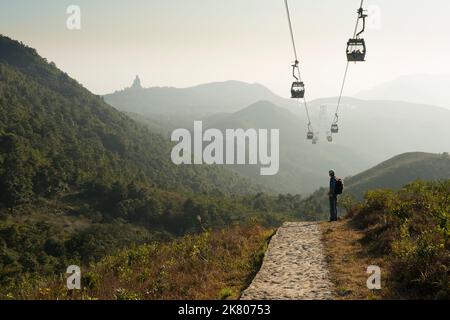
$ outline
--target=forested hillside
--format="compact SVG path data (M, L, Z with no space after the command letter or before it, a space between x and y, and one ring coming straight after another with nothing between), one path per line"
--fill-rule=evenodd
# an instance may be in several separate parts
M15 180L20 180L23 189L21 193L25 198L27 193L34 192L39 194L57 192L70 187L77 187L88 183L141 182L154 185L163 189L187 191L202 193L218 192L238 194L256 189L236 175L218 168L191 166L178 167L172 164L170 158L171 145L158 135L154 134L106 104L98 96L94 96L75 81L39 56L35 51L3 36L0 40L1 94L0 99L1 113L0 124L2 161L10 174L20 171L20 176L14 174ZM16 190L9 190L15 182L8 182L8 176L4 176L2 180L6 189L2 189L2 195L7 199L11 193L17 194Z
M171 144L105 103L102 98L92 94L54 65L38 55L36 51L6 37L0 36L0 283L4 287L29 274L44 274L62 270L71 263L86 264L122 247L151 240L162 240L208 228L224 226L247 218L254 211L250 194L260 190L246 179L222 168L197 166L174 166L170 159ZM249 195L249 200L244 204L241 195Z

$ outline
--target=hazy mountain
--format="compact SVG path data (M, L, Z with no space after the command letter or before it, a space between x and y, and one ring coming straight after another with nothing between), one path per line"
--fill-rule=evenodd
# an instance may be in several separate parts
M367 161L348 148L338 144L321 143L313 146L310 141L306 140L306 130L304 121L287 110L266 101L261 101L232 114L220 114L204 119L204 126L223 130L227 129L240 128L246 129L255 128L280 129L280 169L278 174L274 176L259 176L259 169L255 166L232 166L239 172L253 178L277 191L295 193L312 192L320 186L327 184L327 172L332 167L344 176L353 174L368 167Z
M448 89L448 85L450 82L450 74L438 75L430 75L425 74L421 75L414 75L404 76L389 82L384 83L367 90L359 92L356 96L357 98L375 100L383 100L406 101L415 103L440 106L450 108L450 93Z
M421 151L426 152L441 153L450 150L447 137L450 137L450 111L442 108L401 102L379 101L368 101L344 98L340 120L340 133L334 136L334 143L328 143L325 138L334 112L335 99L324 99L312 101L310 105L314 128L320 139L318 145L312 145L305 137L306 130L304 117L298 117L283 108L278 108L269 103L258 103L236 113L209 117L206 121L209 127L226 128L279 128L281 132L281 148L280 152L281 170L276 177L258 177L256 169L250 167L239 168L239 172L255 177L273 188L287 192L309 192L326 183L326 173L329 168L334 168L342 178L354 174L400 153Z
M450 135L450 110L434 106L414 104L405 102L381 101L366 101L357 99L343 98L340 120L340 133L334 136L334 142L361 155L373 165L401 153L418 151L436 153L450 151L449 139ZM316 128L322 128L322 133L330 127L331 117L334 113L336 100L335 98L316 100L310 103L313 122ZM328 118L324 121L319 120L320 106L326 106Z
M294 101L279 97L260 85L251 85L240 82L232 81L228 82L208 84L186 89L166 88L156 88L142 89L139 85L105 97L115 106L122 110L133 110L132 117L168 137L173 129L180 127L191 128L193 120L203 119L210 126L217 126L221 128L280 128L288 141L283 141L281 158L283 165L282 169L276 177L256 177L261 181L280 190L292 192L312 191L322 184L323 172L332 167L344 177L365 169L397 154L416 151L440 153L448 150L449 146L445 137L450 137L450 111L439 107L398 101L376 100L371 101L343 97L340 119L340 133L334 136L334 141L331 145L326 140L334 111L337 98L318 99L310 102L309 106L315 132L320 139L318 144L313 146L305 138L306 130L304 109L298 107ZM249 176L257 176L257 168L245 167L238 170ZM245 103L262 101L267 96L266 100L281 108L257 103L246 109Z
M122 111L131 112L151 116L164 114L176 118L182 116L194 119L197 115L206 115L223 112L234 112L246 107L249 105L261 100L265 100L270 101L280 106L293 109L296 107L296 102L277 96L265 87L259 84L253 84L237 81L228 81L224 82L210 83L187 88L161 87L142 88L140 85L133 85L129 88L110 94L104 96L106 102Z
M384 188L394 189L398 189L409 183L418 179L425 180L443 180L450 179L450 157L448 153L440 154L422 153L416 152L414 153L407 153L396 156L370 169L346 179L345 182L347 193L360 197L368 190Z

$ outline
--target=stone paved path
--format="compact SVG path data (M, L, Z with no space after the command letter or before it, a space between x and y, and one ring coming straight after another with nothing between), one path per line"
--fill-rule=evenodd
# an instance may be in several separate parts
M272 238L261 268L251 284L243 293L241 299L246 300L268 299L272 300L283 299L281 300L302 299L313 300L320 299L333 299L333 286L330 280L324 255L319 223L315 222L288 222L278 229L277 233Z

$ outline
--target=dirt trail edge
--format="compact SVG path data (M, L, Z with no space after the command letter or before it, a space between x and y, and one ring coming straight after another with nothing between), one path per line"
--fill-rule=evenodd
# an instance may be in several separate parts
M320 226L318 222L287 222L281 226L271 240L261 268L251 284L243 293L241 297L242 300L262 300L267 299L276 300L305 299L309 300L324 299L333 299L333 286L329 278L321 236Z

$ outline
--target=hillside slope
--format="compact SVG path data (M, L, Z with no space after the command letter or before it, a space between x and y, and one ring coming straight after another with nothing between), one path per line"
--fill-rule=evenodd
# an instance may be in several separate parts
M89 299L116 300L198 300L237 299L242 290L246 288L261 264L269 240L274 230L253 225L237 226L211 232L205 232L195 235L189 235L173 241L164 243L151 243L122 250L84 269L82 290L74 292L73 296L68 296L63 274L52 275L36 281L28 279L9 292L0 287L0 298L52 300L77 299L84 300Z
M128 183L139 181L165 189L206 193L210 192L239 193L255 190L248 182L236 175L216 167L192 166L174 166L170 159L171 144L160 136L151 132L108 105L99 97L92 94L53 65L48 63L33 50L5 37L0 37L0 109L1 159L5 166L11 165L3 174L13 174L36 192L51 192L57 189L78 186L94 181L109 183L115 180L122 180ZM29 170L21 170L18 166L24 166ZM3 181L9 177L3 176Z
M385 189L399 190L405 185L419 180L435 182L450 179L450 157L448 153L436 154L415 152L398 155L371 168L355 175L344 179L344 192L339 201L340 208L347 210L347 205L352 202L347 197L353 197L358 200L362 200L364 195L372 190ZM315 217L315 219L328 219L329 213L328 186L317 189L308 197L302 199L298 205L298 212L305 217ZM338 175L339 177L344 178L344 176ZM345 211L341 211L341 216Z
M246 179L223 168L198 166L175 166L170 159L171 145L168 141L105 103L102 98L92 94L54 65L38 55L36 51L6 37L0 36L0 286L6 290L16 282L33 274L48 275L65 269L69 264L86 265L125 246L144 243L153 239L165 240L204 228L216 228L231 224L235 220L242 221L250 211L234 196L252 193L261 190Z
M360 197L368 190L385 188L394 189L398 189L406 184L418 179L432 181L450 179L450 156L447 154L435 154L414 152L402 154L392 158L370 169L346 179L345 182L346 188L346 192L355 196Z
M322 223L323 231L331 274L336 287L338 297L345 299L423 299L433 300L438 299L448 300L450 296L450 247L449 242L450 210L450 180L435 182L418 181L404 187L397 191L383 190L375 190L367 193L363 202L347 206L348 216L337 223ZM366 271L368 265L375 265L381 268L381 290L368 290L366 285L367 277Z

